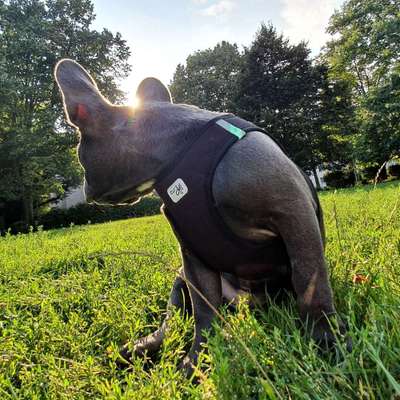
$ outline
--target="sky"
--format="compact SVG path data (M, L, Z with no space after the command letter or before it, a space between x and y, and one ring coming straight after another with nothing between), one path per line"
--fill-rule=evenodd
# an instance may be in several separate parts
M178 63L184 63L188 55L195 51L212 47L223 40L243 46L250 45L261 22L270 22L294 44L303 40L308 41L312 54L316 55L329 37L325 32L330 16L345 0L165 0L161 1L151 0L93 0L96 18L93 28L100 30L105 27L113 32L120 32L132 51L129 62L132 66L131 75L121 83L122 89L127 92L128 102L133 102L136 88L142 79L149 76L158 77L164 84L169 84Z

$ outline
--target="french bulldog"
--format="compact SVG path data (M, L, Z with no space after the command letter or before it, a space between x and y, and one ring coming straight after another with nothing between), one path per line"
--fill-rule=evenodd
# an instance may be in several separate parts
M260 269L255 276L249 271L234 270L221 272L216 266L204 264L187 246L181 245L183 266L175 279L169 301L168 309L177 308L193 314L195 326L194 341L180 367L190 375L196 364L205 339L205 332L210 329L217 309L225 302L232 302L239 293L249 293L259 300L266 293L275 294L281 289L291 290L296 298L300 316L308 332L318 343L333 344L337 335L332 326L338 326L343 334L344 326L336 314L324 254L324 228L322 212L315 192L308 179L268 135L254 130L232 145L216 167L212 180L212 193L218 212L229 230L238 237L259 244L265 244L272 259L276 256L268 245L272 240L279 242L285 250L287 260L270 268ZM133 203L152 191L160 174L195 137L198 128L221 114L182 104L173 104L169 90L156 78L145 78L136 90L140 105L135 107L113 105L102 96L90 74L74 60L62 59L55 67L55 78L61 91L67 122L80 131L78 155L85 172L84 189L88 202L115 204ZM120 352L125 359L155 352L160 348L168 328L169 311L161 327L152 334L136 341L132 347L127 343Z

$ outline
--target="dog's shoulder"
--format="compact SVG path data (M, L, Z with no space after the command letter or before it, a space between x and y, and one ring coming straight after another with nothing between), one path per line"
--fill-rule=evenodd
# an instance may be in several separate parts
M219 164L215 172L213 184L213 193L218 205L233 202L237 204L248 205L259 203L267 206L268 201L276 205L280 201L306 198L313 202L312 195L309 187L302 173L295 163L290 159L273 139L264 133L255 131L249 133L231 147Z

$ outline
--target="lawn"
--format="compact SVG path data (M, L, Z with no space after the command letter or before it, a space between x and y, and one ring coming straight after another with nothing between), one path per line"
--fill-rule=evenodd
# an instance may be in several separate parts
M119 370L115 365L119 345L127 339L135 339L154 330L163 316L172 280L180 262L177 244L168 225L162 216L143 218L0 238L0 398L40 399L44 398L77 399L83 398L178 399L182 398L233 399L395 399L400 397L400 189L398 182L384 185L321 193L327 231L327 253L338 312L347 320L354 345L353 353L347 354L340 345L332 354L320 354L312 342L305 339L298 327L298 314L293 300L284 306L270 305L263 310L250 312L244 303L234 315L222 310L224 321L217 321L215 333L209 338L208 353L201 358L203 369L197 386L181 376L176 367L192 337L192 322L175 315L172 330L156 361L136 359L131 371Z

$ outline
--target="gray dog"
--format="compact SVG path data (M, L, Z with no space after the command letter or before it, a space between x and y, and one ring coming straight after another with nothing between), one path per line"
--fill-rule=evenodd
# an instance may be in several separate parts
M162 196L159 189L161 180L165 181L165 171L173 169L176 161L194 148L194 144L205 126L218 125L215 129L240 137L220 157L210 178L211 205L206 205L202 212L213 213L208 209L215 208L214 219L220 219L224 227L219 230L209 216L201 217L210 227L210 238L202 230L196 212L188 213L183 205L178 212L183 212L184 217L169 218L181 245L183 266L174 283L169 302L169 308L174 307L194 313L195 335L191 349L180 366L189 374L192 372L204 340L204 331L210 329L217 308L226 301L231 302L240 293L246 292L261 300L265 292L274 295L281 289L292 290L296 297L300 316L311 335L318 343L333 344L336 336L332 328L332 322L344 332L343 325L335 313L324 254L324 225L318 199L308 179L271 138L257 129L238 127L230 116L204 110L191 106L172 103L168 89L157 79L147 78L138 86L137 95L142 103L136 109L112 105L100 93L93 79L78 63L64 58L56 65L55 76L61 91L68 122L80 130L79 159L85 171L85 192L88 201L113 204L132 203L155 188L162 198L169 200L170 205L166 204L166 216L170 207L185 204L179 200L193 189L180 179L166 188L169 196ZM168 317L156 332L135 342L132 352L127 344L122 351L123 357L129 360L133 354L153 353L160 348L168 325ZM265 262L231 262L232 254L239 259L244 258L240 241L249 249L252 245ZM215 265L207 263L207 251L214 255ZM197 169L196 156L187 161ZM190 237L194 233L202 236L202 241ZM187 178L191 180L191 172L183 169ZM198 181L206 178L197 170ZM210 146L210 155L219 146ZM215 250L220 244L221 250L218 255ZM189 227L185 226L185 218L189 219ZM202 244L210 249L203 252Z

